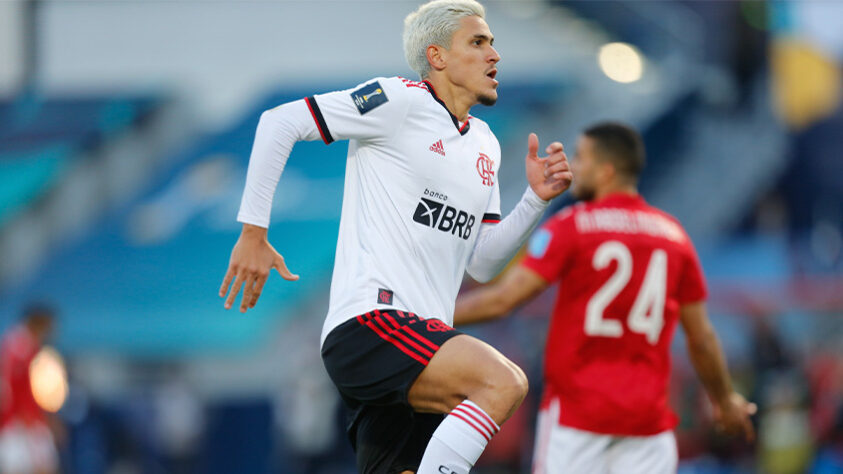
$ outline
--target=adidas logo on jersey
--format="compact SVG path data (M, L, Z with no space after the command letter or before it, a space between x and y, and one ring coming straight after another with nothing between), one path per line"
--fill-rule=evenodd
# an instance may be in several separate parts
M418 223L445 232L450 232L451 234L467 240L471 234L472 228L475 221L475 216L440 202L425 198L421 198L413 216L413 220Z
M443 145L442 140L440 139L429 147L429 150L439 154L443 156L443 157L446 156L445 153Z

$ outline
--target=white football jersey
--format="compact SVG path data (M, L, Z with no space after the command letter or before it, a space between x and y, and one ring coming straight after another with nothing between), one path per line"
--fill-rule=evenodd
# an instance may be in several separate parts
M353 89L308 97L306 102L325 142L350 139L341 220L330 297L329 311L322 332L322 343L333 328L354 317L372 310L393 308L410 311L426 318L438 318L452 326L455 300L481 224L499 222L500 204L497 173L500 163L500 145L486 123L471 116L463 125L450 113L429 83L393 77L373 79Z

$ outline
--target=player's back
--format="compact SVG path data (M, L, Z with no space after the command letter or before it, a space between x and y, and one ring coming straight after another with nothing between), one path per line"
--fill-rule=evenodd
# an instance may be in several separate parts
M667 387L670 367L669 347L679 316L680 305L705 299L705 289L695 252L685 232L674 218L648 204L638 196L615 194L594 203L579 204L558 214L540 231L533 247L547 241L543 248L532 248L525 264L549 280L560 280L559 290L550 326L545 359L546 403L555 398L560 401L560 422L568 426L603 433L634 435L654 434L676 426L676 418L668 406Z

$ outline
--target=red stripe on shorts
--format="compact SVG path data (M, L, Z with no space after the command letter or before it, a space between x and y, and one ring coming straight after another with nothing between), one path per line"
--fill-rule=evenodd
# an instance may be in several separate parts
M419 352L428 359L433 356L433 353L422 347L401 333L399 331L400 326L393 322L395 329L389 328L385 322L383 316L389 317L381 312L378 317L374 318L380 325L389 335L396 336Z
M423 358L419 355L409 349L400 342L391 337L390 335L383 332L370 320L365 325L374 331L378 336L394 345L397 348L409 356L426 366L429 361Z

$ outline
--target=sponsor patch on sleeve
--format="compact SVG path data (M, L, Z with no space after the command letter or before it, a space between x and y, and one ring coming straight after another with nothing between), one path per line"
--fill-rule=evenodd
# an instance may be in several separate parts
M387 97L384 90L381 86L378 81L366 85L351 93L351 96L360 114L363 115L388 101Z
M545 254L551 241L552 235L548 230L542 228L535 233L530 240L527 249L530 256L534 258L542 258Z

